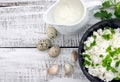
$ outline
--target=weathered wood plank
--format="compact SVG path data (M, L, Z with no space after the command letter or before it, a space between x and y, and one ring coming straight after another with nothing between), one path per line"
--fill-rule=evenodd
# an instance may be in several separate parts
M0 0L0 6L8 6L6 7L11 6L21 6L34 5L44 5L42 4L50 5L52 3L56 2L56 0Z
M74 65L72 61L71 60L71 56L72 48L62 48L61 53L58 57L54 59L49 57L47 51L43 52L39 51L35 48L28 49L22 48L23 49L13 48L9 49L3 48L5 49L0 49L0 82L47 82L51 81L52 82L51 80L55 80L57 78L64 78L77 80L76 82L80 81L84 82L88 82L88 81L82 73L80 68L78 64L77 63L74 67L74 71L73 74L69 77L65 76L64 73L64 64L65 62L70 63L73 65ZM47 74L47 70L51 64L56 64L60 65L59 72L56 76L52 76ZM74 49L74 50L78 50L76 49ZM62 81L65 82L67 81Z
M46 35L44 34L46 30L44 30L48 27L43 20L43 15L45 12L47 8L47 6L43 5L38 6L38 5L34 6L24 6L14 7L10 7L0 8L0 47L35 47L37 42L42 38L46 38ZM84 32L85 28L79 34L68 36L70 35L60 35L54 40L51 42L54 44L62 46L78 46L82 35Z

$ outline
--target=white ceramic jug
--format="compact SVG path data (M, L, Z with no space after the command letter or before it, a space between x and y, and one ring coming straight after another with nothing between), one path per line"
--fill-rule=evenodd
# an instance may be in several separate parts
M88 17L90 11L91 11L92 8L95 8L101 5L101 2L99 1L92 1L90 0L90 2L83 2L83 0L71 0L71 5L75 6L78 5L78 8L81 4L82 8L83 11L81 12L82 14L81 18L79 20L72 24L73 23L69 24L63 24L59 23L54 20L54 15L53 15L55 11L55 9L58 5L61 6L59 5L63 6L60 4L65 4L65 0L60 0L59 0L49 8L45 14L43 18L46 23L51 25L55 26L55 27L60 34L72 34L77 32L86 25L89 19L89 15ZM69 2L69 0L66 0L67 1Z

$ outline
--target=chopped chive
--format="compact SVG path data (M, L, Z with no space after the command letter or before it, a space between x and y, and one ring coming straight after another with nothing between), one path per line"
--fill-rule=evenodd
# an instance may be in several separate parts
M103 39L108 40L112 39L113 37L113 35L111 34L106 34L102 35Z
M95 35L93 35L94 40L98 37Z
M116 77L116 78L113 79L115 80L120 80L120 77Z
M111 29L111 33L114 34L115 34L115 31L112 27Z
M99 57L103 58L101 57L103 57L102 53Z
M115 67L119 67L120 63L120 60L116 62Z
M114 73L117 73L118 72L115 68L111 67L111 71Z
M88 58L88 60L92 60L91 59L89 54L83 54L84 59L85 58Z
M84 62L84 66L88 65L89 66L92 64L88 61L86 59Z
M96 64L96 66L99 66L99 64Z
M108 49L107 47L106 52L111 52L112 48L111 44L109 47L108 45Z

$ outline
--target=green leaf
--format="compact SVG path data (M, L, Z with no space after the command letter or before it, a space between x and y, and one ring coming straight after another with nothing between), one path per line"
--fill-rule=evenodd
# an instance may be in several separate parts
M117 54L116 51L112 51L108 53L110 54L109 55L112 57L113 57Z
M100 11L95 13L94 16L97 17L101 18L103 20L111 19L112 15L112 13L110 13L106 10L100 10Z
M96 66L99 66L99 64L96 64Z
M107 8L111 6L110 1L104 1L106 2L102 3L102 7L105 8Z
M112 27L111 29L111 33L114 34L115 34L115 31Z
M103 57L102 53L99 57L103 58L101 57Z
M95 35L93 35L94 40L98 37Z
M101 17L101 13L99 12L97 12L93 15L96 17Z
M110 65L112 61L111 57L109 56L111 55L107 55L103 61L102 62L102 66L105 67L107 66L105 65Z
M118 72L115 68L111 67L111 71L114 73L117 73Z
M90 50L92 47L96 45L96 40L97 36L95 35L93 35L94 40L90 45L90 46L86 48L86 50Z
M110 28L109 26L107 26L103 28L107 29L111 29Z
M115 7L115 11L114 14L116 17L116 18L120 19L120 3L119 1Z
M93 68L94 64L93 61L91 65Z
M84 62L84 66L88 65L89 66L92 64L88 61L86 59Z
M111 34L106 34L102 35L103 39L108 40L112 39L113 37L113 35Z
M89 54L83 54L84 59L85 58L88 58L88 60L92 60L91 59Z
M111 52L112 48L111 44L109 47L108 45L108 49L107 47L106 52Z
M120 60L116 62L115 67L119 67L120 63Z
M118 60L120 58L114 58L114 60Z
M111 19L112 17L112 13L108 13L108 16L107 14L106 19Z
M115 68L111 66L112 60L111 56L109 55L108 54L102 62L102 66L107 68L106 69L108 72L110 70L114 73L118 72Z
M107 65L107 71L111 70L111 66L109 65Z
M96 45L96 41L92 41L94 42L89 45L92 47Z
M116 77L116 78L113 79L115 80L120 80L120 77Z

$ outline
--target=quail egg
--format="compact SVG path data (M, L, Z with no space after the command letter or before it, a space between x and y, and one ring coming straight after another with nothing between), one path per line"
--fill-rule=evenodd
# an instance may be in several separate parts
M60 54L61 50L59 46L54 46L50 48L48 52L48 54L49 56L54 58L58 56Z
M48 39L43 39L45 40L40 40L38 44L37 45L37 49L41 51L43 51L49 49L49 48L51 45L51 41Z
M46 33L49 39L53 39L57 37L57 30L53 27L49 27L48 26L47 31Z

